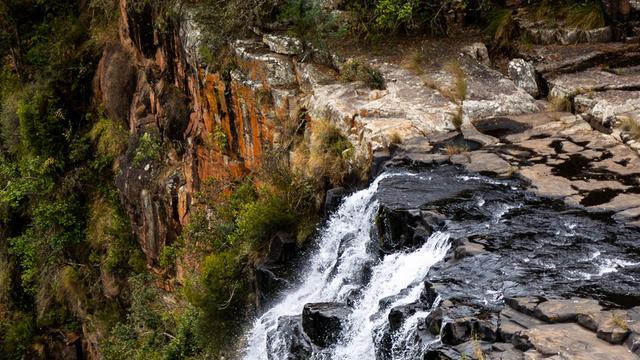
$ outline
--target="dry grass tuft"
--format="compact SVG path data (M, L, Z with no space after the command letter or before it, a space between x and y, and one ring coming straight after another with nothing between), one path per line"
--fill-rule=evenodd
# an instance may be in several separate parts
M451 145L447 145L444 149L444 153L448 155L455 155L459 154L466 153L470 150L469 149L468 147L464 145L457 145L453 144Z
M403 143L403 139L399 133L400 132L395 131L391 133L389 137L388 142L390 145L393 144L401 144Z
M452 117L452 123L456 130L460 131L463 124L463 119L464 121L462 106L458 105L456 113L451 113Z
M344 63L340 69L340 76L342 80L347 82L354 81L361 81L363 82L372 89L385 90L385 79L380 71L368 65L364 64L357 60L351 59Z
M453 92L455 98L457 102L462 103L466 99L468 87L467 84L466 76L459 62L457 61L452 61L445 66L446 70L454 75L455 79L454 87Z
M603 7L600 1L592 0L589 0L571 5L566 12L566 24L572 27L583 30L588 30L603 27L605 26L605 15Z
M571 112L572 110L572 102L568 98L560 97L555 97L550 99L550 104L551 102L552 108L556 111L567 112Z
M621 117L619 118L620 124L621 129L626 132L629 133L632 138L636 140L640 140L640 124L636 121L629 117L624 116L626 117Z
M418 49L414 49L407 54L402 62L402 66L410 70L413 70L416 74L420 75L424 74L424 68L426 64L426 60L423 53Z
M622 315L621 315L617 313L613 313L612 316L611 321L619 328L625 331L629 329L627 322Z
M493 12L490 22L485 31L493 40L496 47L504 49L510 48L514 42L513 41L517 35L517 27L513 17L513 11L510 9L498 9Z

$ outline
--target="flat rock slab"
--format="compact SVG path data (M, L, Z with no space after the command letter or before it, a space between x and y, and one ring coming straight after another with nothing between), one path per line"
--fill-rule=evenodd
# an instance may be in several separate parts
M617 345L613 345L597 337L596 334L585 329L579 325L574 323L566 323L562 324L542 325L529 330L523 331L522 334L526 336L536 350L544 356L558 356L562 359L581 360L638 360L637 356L633 354L625 347Z
M534 192L541 196L553 198L562 198L578 194L578 191L572 187L570 180L563 177L552 175L552 168L542 164L537 164L533 166L521 169L519 174L532 185Z
M580 44L564 46L559 45L535 46L527 52L526 57L536 59L536 71L542 74L547 74L565 72L571 72L591 67L598 64L607 59L616 58L622 61L631 57L637 57L638 45L634 44L620 43L603 43L601 44Z
M640 207L640 194L623 194L618 195L608 202L604 204L593 206L586 209L594 211L616 212L620 212L628 209Z
M640 71L619 74L594 68L575 73L563 74L547 79L550 90L550 97L557 98L571 98L578 94L596 91L634 89L640 87Z
M534 311L537 316L543 320L549 322L562 322L573 321L577 319L578 315L585 314L591 314L600 312L602 309L597 300L581 299L552 299L539 304Z
M574 98L574 104L577 112L588 114L600 121L603 121L609 117L614 116L627 116L633 119L640 119L640 91L611 90L600 92L593 92L579 95Z
M504 175L509 174L512 170L511 164L494 153L474 152L469 154L469 163L465 166L469 171L479 173L487 173L499 175Z

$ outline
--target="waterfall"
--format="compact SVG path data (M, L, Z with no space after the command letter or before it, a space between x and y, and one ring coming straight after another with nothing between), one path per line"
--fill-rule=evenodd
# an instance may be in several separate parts
M283 297L280 302L255 321L249 334L244 359L249 360L267 360L266 342L268 333L275 331L279 317L300 314L305 303L315 302L345 302L356 293L353 309L342 338L337 346L317 357L324 359L375 359L375 334L384 324L391 308L395 306L409 304L417 300L424 287L423 281L431 266L443 259L449 247L449 234L435 232L422 247L414 251L391 254L380 259L372 236L373 226L379 206L375 196L380 181L395 174L382 174L366 189L357 192L346 198L338 209L330 218L320 236L318 249L311 257L301 284ZM399 342L407 342L421 317L427 316L425 312L418 312L411 317L395 338ZM400 294L384 312L380 314L379 299ZM406 351L394 352L394 359L409 359ZM272 355L274 359L286 359L285 352ZM365 280L363 274L368 271L370 275Z

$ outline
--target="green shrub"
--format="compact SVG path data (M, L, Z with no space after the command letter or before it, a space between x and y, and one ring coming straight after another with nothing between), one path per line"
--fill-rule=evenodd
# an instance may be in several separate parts
M30 315L17 311L8 318L0 318L0 347L1 345L0 351L9 359L16 360L25 358L26 353L30 350L30 346L32 339L35 334L34 322Z
M373 89L385 89L385 81L381 72L373 67L363 64L361 62L352 59L343 64L340 70L340 76L343 81L362 81L368 86Z
M339 25L332 13L321 8L320 2L312 0L287 0L280 10L278 17L282 20L290 23L290 29L292 33L306 41L311 42L318 46L326 46L327 40L336 39L345 35L345 28Z
M101 117L93 126L89 133L89 137L95 144L97 151L97 155L105 158L110 161L114 160L125 152L127 145L128 132L123 125L105 117Z
M59 158L64 151L65 137L69 122L65 110L57 106L56 101L46 90L40 89L33 89L28 96L19 100L18 104L17 113L19 121L19 131L24 149L30 153L38 156Z
M148 162L157 161L161 161L161 153L162 147L161 142L159 137L146 132L139 138L139 142L132 161L134 166L139 166L144 163Z
M605 13L601 0L581 0L583 1L578 1L574 4L569 6L567 13L567 25L584 30L588 30L605 26Z
M261 192L260 198L255 202L248 203L242 208L238 216L237 223L237 228L234 237L235 242L241 239L249 242L250 246L254 249L262 249L268 245L266 241L274 234L279 231L291 232L295 230L295 226L297 222L296 216L287 205L286 200L272 194L266 189Z
M517 26L513 17L513 10L509 9L495 9L490 16L490 21L485 31L492 39L495 47L502 49L510 49L517 35Z
M232 346L232 339L240 333L242 329L241 325L248 303L248 297L251 287L250 278L247 267L242 258L233 252L212 253L204 259L200 276L186 290L187 298L201 311L201 316L198 321L198 332L206 339L208 350L219 358Z

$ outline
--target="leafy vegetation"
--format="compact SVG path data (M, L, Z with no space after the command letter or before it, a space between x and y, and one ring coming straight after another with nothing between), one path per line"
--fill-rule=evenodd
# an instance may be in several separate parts
M361 81L363 82L372 89L385 89L385 79L380 71L355 59L351 59L343 64L340 70L340 76L343 81Z
M139 166L145 163L155 161L160 161L161 157L161 153L162 147L161 140L158 135L153 135L149 132L145 132L139 139L138 146L136 150L132 161L133 161L134 166Z

